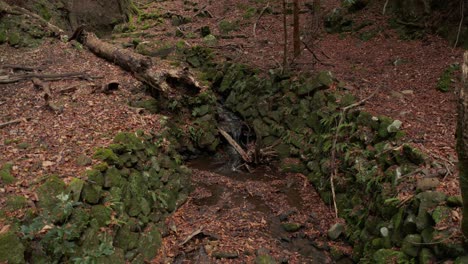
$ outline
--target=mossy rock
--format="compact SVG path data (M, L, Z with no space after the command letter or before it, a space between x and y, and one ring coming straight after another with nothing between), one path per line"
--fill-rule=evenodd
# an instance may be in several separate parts
M149 261L153 259L157 254L162 243L162 238L160 230L161 229L154 224L150 224L142 235L139 241L138 250L145 260Z
M434 255L430 249L428 248L422 248L419 253L418 260L420 264L428 264L435 263L436 261L436 259Z
M22 263L26 263L24 257L25 248L18 236L14 232L8 231L0 234L0 262L20 264Z
M114 247L114 251L112 254L104 256L97 257L96 259L96 263L103 264L124 264L126 263L125 258L125 253L123 249Z
M70 233L68 239L71 240L80 238L81 235L85 230L87 228L90 221L90 215L89 211L82 208L76 208L73 212L70 217L70 219L67 224L68 226L68 231L70 231Z
M432 211L431 215L435 223L436 224L441 223L441 222L450 220L452 217L451 210L452 212L452 210L445 206L438 206Z
M132 232L128 226L124 225L125 226L120 227L114 240L115 246L121 248L125 251L129 251L137 248L139 244L140 238L140 234L136 232Z
M72 196L73 201L78 202L80 199L82 190L85 183L84 181L78 178L72 178L67 188L68 191Z
M119 158L111 149L105 148L100 148L98 149L97 149L93 157L102 161L104 161L110 165L122 166L122 162Z
M401 251L408 255L412 257L417 257L421 248L422 239L421 235L417 234L410 234L405 237L402 244Z
M15 178L11 173L13 165L12 163L5 163L0 169L0 178L2 183L5 184L10 184L14 182L15 180Z
M87 156L83 154L79 155L76 159L76 161L77 165L82 166L87 166L91 164L92 163L92 159Z
M425 162L426 158L424 154L419 150L407 144L404 144L403 147L403 154L413 163L417 165L423 164Z
M87 180L93 184L100 186L104 186L104 177L100 171L96 170L92 169L94 170L90 170L86 171L87 179Z
M66 193L66 187L65 183L61 179L56 176L50 176L42 185L37 188L36 192L38 196L39 202L39 207L47 210L51 211L55 208L59 201L57 197L58 195Z
M295 232L302 228L302 225L298 223L282 223L281 225L284 230L288 232Z
M96 204L99 203L101 197L102 187L94 184L90 184L89 183L85 184L82 191L81 200L86 203L92 204Z
M108 225L110 223L112 211L109 207L102 205L95 205L91 207L91 209L90 214L92 218L96 220L100 228Z
M397 263L409 263L409 257L402 252L389 249L380 249L374 253L373 256L374 263L378 264Z
M109 167L105 173L104 178L104 187L106 188L117 187L121 187L125 184L125 180L118 169L114 167Z

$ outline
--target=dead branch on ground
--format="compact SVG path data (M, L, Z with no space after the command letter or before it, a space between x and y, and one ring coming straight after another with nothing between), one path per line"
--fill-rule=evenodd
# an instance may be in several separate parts
M264 13L269 7L269 3L270 5L269 1L261 11L258 17L257 18L257 19L253 26L253 34L255 40L256 38L256 29L257 25Z
M247 153L227 132L220 128L218 128L218 130L221 134L228 142L231 146L233 146L236 151L238 152L241 157L245 162L250 163L252 162L251 158Z
M6 122L0 124L0 129L6 127L10 125L15 124L22 122L26 122L30 119L28 118L21 118L17 119Z
M44 92L43 98L44 98L46 106L51 109L57 112L61 112L63 111L62 107L56 105L50 101L52 95L49 84L43 82L39 79L37 78L33 78L32 80L34 87L35 88Z
M14 83L22 81L32 80L34 78L40 79L48 81L61 80L78 78L81 79L90 80L99 78L101 77L92 77L88 74L84 72L72 72L70 73L56 74L46 73L42 74L36 73L16 74L12 75L0 76L0 84L7 84Z

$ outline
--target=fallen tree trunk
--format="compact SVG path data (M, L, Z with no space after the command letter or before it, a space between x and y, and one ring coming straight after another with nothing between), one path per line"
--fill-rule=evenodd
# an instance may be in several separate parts
M227 132L220 128L218 130L220 133L228 142L239 154L244 161L245 162L250 163L252 162L251 158L242 148Z
M139 80L159 92L159 94L166 98L177 98L183 95L195 95L199 93L202 88L198 82L193 77L187 69L174 68L162 61L158 61L158 65L155 66L151 58L113 45L105 42L97 38L95 34L82 29L80 29L79 35L76 39L96 55L119 66L123 69L130 72Z

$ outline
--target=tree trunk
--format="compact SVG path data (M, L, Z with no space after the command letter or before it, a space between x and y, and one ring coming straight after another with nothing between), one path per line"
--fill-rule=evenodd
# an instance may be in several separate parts
M459 178L460 186L463 202L463 206L461 230L466 240L468 237L468 50L464 54L464 60L462 68L463 72L463 85L460 91L458 105L457 140L457 150L459 162Z
M300 40L299 19L299 0L294 0L293 15L293 33L294 53L294 57L298 57L299 56L301 52L300 45L301 41Z

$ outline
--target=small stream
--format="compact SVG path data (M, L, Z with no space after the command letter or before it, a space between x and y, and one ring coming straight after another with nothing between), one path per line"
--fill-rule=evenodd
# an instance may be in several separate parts
M257 168L254 172L249 173L238 170L233 170L232 159L225 159L219 156L209 157L200 158L189 163L190 168L203 172L207 172L226 177L233 182L233 187L223 181L218 182L214 181L195 181L195 186L209 192L209 196L194 200L196 205L207 210L211 207L222 207L227 209L236 208L242 208L243 213L254 215L258 218L265 219L267 228L264 232L275 241L279 248L292 252L296 252L301 255L302 263L329 263L328 252L318 248L313 238L307 236L303 229L293 232L287 232L283 226L283 223L288 222L289 215L298 214L303 214L304 204L301 194L297 189L298 184L293 183L284 178L280 173L267 167L263 167ZM279 185L279 189L275 190L278 194L273 194L273 199L270 193L265 195L259 192L252 191L249 187L257 183L263 186L268 185L274 181ZM274 207L281 204L286 204L287 208L282 207L281 209ZM279 262L282 263L288 263L287 256ZM285 212L278 215L279 210ZM275 198L283 201L275 201ZM230 201L223 201L228 198Z

